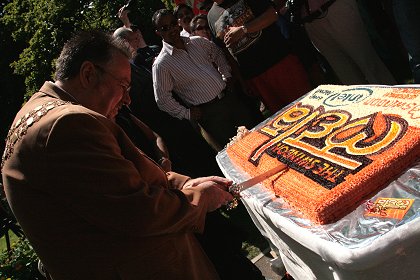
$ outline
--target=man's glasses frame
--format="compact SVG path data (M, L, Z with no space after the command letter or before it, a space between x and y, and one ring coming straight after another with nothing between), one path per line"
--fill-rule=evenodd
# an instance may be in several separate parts
M115 75L108 71L103 67L97 64L93 64L94 66L102 72L109 75L111 77L118 82L120 87L122 88L124 93L129 93L130 89L131 89L131 85L129 83L128 85L124 83L121 79L117 78Z

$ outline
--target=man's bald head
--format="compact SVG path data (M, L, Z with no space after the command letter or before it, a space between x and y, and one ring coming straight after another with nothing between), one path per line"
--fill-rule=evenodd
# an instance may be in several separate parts
M133 32L130 28L124 27L120 27L114 31L113 36L114 37L123 39L128 40L129 40L130 36Z

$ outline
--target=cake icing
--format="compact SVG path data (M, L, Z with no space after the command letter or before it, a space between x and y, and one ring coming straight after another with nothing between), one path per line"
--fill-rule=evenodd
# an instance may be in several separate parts
M374 86L351 86L321 85L296 102L281 110L244 137L227 147L226 151L233 164L251 176L255 176L281 162L289 166L288 171L278 176L273 176L262 183L272 190L292 207L313 222L323 224L336 221L353 210L363 201L381 189L419 157L420 145L420 89Z

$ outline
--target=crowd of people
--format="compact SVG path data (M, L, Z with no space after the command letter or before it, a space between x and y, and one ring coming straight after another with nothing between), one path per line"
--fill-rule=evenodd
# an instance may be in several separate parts
M331 72L337 84L397 84L396 79L377 53L369 37L355 0L284 1L256 0L215 0L202 2L207 14L195 14L188 4L180 4L174 10L158 9L151 18L156 34L162 38L162 46L146 44L140 28L129 21L127 5L118 12L122 25L111 34L97 31L80 31L65 44L57 61L54 82L47 81L19 111L10 130L2 163L2 175L7 199L25 233L52 279L265 279L259 269L241 253L244 233L216 210L234 199L228 191L233 182L223 177L214 157L235 136L238 125L251 128L326 80L327 71ZM395 6L396 22L409 55L414 82L419 83L420 66L418 20L419 3L414 0L397 0Z

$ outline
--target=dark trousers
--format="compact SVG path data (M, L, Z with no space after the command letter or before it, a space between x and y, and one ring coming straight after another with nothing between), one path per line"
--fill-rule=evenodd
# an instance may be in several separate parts
M261 280L265 279L260 271L241 251L243 241L246 237L246 234L240 229L234 225L218 211L215 211L207 214L205 226L203 234L196 234L196 236L207 255L214 265L221 279L222 280L230 280L234 279L249 280Z
M393 0L393 7L395 19L400 32L401 38L407 50L410 57L410 65L413 73L414 83L420 83L420 34L419 30L420 26L420 19L419 15L420 11L420 2L417 0Z
M251 111L243 99L239 98L238 94L235 92L226 91L224 97L220 99L217 98L209 102L198 106L201 110L202 116L198 122L200 125L212 138L220 147L224 147L230 140L233 137L237 134L237 128L240 126L244 126L250 129L257 125L261 120L261 116L255 114L255 112Z

